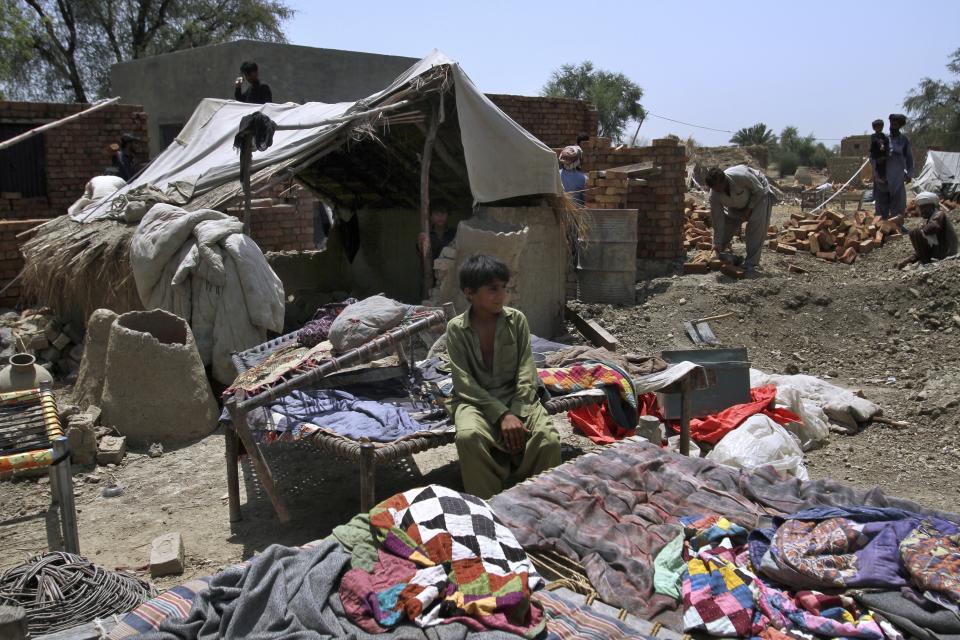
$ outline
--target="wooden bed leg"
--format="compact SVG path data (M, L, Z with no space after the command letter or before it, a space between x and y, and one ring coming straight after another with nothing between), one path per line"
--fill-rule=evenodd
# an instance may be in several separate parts
M361 473L360 478L361 487L360 508L361 513L367 513L375 504L375 446L371 443L362 443L360 449L361 453L360 460Z
M237 433L234 429L227 427L224 432L225 442L225 457L227 472L228 498L229 504L229 514L230 522L239 522L242 518L240 506L239 477L238 459L239 453L239 439Z
M689 456L690 452L690 424L692 409L692 397L693 385L689 374L683 378L681 385L681 421L680 444L679 450L682 455Z
M290 518L286 505L273 480L272 473L263 456L258 444L254 440L246 421L247 413L237 409L235 397L231 397L226 403L234 427L250 458L260 480L271 501L280 522L285 524L289 522Z

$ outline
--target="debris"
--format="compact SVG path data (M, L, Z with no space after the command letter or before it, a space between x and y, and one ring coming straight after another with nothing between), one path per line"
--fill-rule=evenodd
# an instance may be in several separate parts
M162 456L164 451L162 444L158 443L152 443L148 450L148 456L151 458L158 458Z
M110 484L102 490L101 495L106 498L118 497L124 494L124 486L120 484Z
M73 462L78 465L89 465L95 462L97 454L97 445L93 419L89 414L80 413L73 415L66 420L66 429L65 434L67 438Z
M120 464L126 452L126 438L121 436L104 436L99 443L96 459L98 464L102 465L113 464Z
M572 322L579 332L593 344L598 347L604 348L610 351L616 351L618 347L618 340L593 320L588 320L583 318L568 306L565 309L565 314L568 320Z
M150 561L150 569L151 577L155 578L167 575L181 574L184 569L184 548L181 534L177 532L169 532L154 539L151 546Z

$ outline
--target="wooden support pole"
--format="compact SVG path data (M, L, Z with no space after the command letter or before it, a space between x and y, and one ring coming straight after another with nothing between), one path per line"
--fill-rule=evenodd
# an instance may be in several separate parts
M690 450L690 423L692 411L692 403L693 383L689 373L683 379L681 383L681 420L680 443L679 450L682 455L689 456Z
M60 460L54 466L54 472L57 480L55 489L60 511L61 526L65 551L74 554L80 554L79 536L69 451L68 439L63 435L53 440L53 455L55 460Z
M45 124L30 130L0 143L0 150L8 148L22 141L51 129L55 128L117 102L122 98L115 97L96 104L87 109L50 123Z
M230 522L239 522L242 518L240 503L238 458L239 454L239 437L234 429L227 427L224 432L225 442L225 459L227 467L228 498L229 506L229 514Z
M247 132L241 151L241 177L244 200L244 209L243 232L246 236L250 237L251 231L251 190L252 152L253 142L251 134Z
M360 509L361 513L367 513L376 504L375 499L375 455L376 451L374 443L366 442L361 444L360 449L360 464L361 502Z
M272 473L263 456L258 444L254 439L247 423L247 412L239 408L236 395L229 397L225 404L231 417L232 425L244 446L262 485L272 503L279 520L286 525L291 519L285 502L274 482Z
M433 267L432 250L430 240L430 220L429 177L432 154L439 124L439 119L436 113L432 111L425 139L423 153L421 158L420 177L420 222L421 232L425 238L422 247L421 265L422 277L422 287L421 294L423 299L427 298L433 285Z

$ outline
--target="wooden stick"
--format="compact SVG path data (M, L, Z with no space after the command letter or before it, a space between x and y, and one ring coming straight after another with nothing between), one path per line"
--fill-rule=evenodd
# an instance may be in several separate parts
M421 292L423 300L427 298L433 285L433 268L432 251L430 239L430 216L429 175L433 148L440 120L434 111L430 116L430 120L424 143L424 148L421 160L420 177L420 220L421 232L424 236L424 242L422 246L421 266L422 272L422 287Z
M692 414L692 400L693 384L689 374L683 378L681 385L681 414L679 451L681 455L690 456L690 422Z
M707 317L698 319L692 322L696 323L711 321L727 318L735 315L735 312L730 312L722 314Z
M596 346L612 351L616 351L618 347L618 340L608 332L595 321L583 318L569 307L565 307L565 315L576 327L580 333Z
M55 121L42 125L0 143L0 150L8 148L22 141L51 129L55 128L117 102L122 98L115 97L96 104L87 109Z
M911 424L905 421L898 421L882 416L874 416L872 419L874 422L891 426L898 428L908 428L912 426Z

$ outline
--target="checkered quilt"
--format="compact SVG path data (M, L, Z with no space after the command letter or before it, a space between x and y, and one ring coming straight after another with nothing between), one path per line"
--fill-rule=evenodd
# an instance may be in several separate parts
M353 620L364 629L371 630L369 616L382 628L391 628L408 619L423 628L456 620L476 629L498 629L532 638L544 630L543 610L531 602L531 593L542 586L544 582L513 535L496 517L484 500L435 485L399 493L370 510L370 521L374 536L380 546L380 559L371 574L355 569L346 574L341 585L341 597L345 603L363 603L364 612L348 605Z

